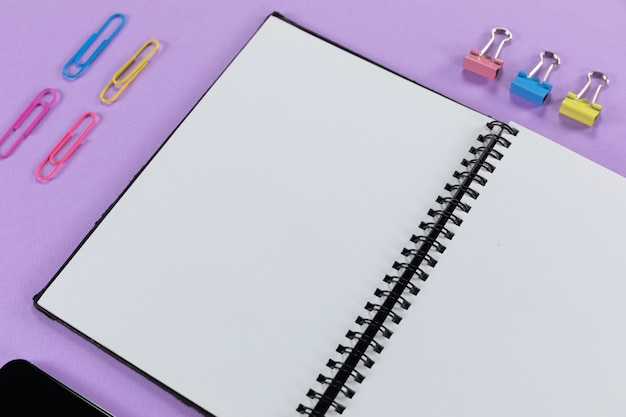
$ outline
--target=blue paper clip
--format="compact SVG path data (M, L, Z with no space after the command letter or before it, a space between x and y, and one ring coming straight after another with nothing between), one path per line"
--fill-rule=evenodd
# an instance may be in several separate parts
M555 66L560 65L560 57L555 53L548 51L542 51L540 54L540 61L528 74L524 71L520 71L518 75L511 84L510 89L511 92L524 98L538 105L542 105L546 99L552 88L552 84L545 82ZM542 80L533 75L542 67L545 55L554 60L548 68Z
M125 15L117 13L110 16L97 32L93 33L74 55L70 59L63 68L62 72L63 76L69 79L74 79L79 77L83 72L97 57L102 51L117 34L125 23L126 19ZM108 38L104 39L100 45L96 49L84 62L80 62L82 56L87 50L106 29L114 19L119 19L120 21L118 25L109 36ZM74 74L70 74L69 69L73 66L79 69Z

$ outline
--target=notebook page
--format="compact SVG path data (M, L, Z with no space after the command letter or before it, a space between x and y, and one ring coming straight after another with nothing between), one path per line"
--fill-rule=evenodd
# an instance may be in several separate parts
M141 175L38 300L39 306L182 396L219 417L271 417L292 415L328 359L396 258L446 182L489 119L326 42L278 18L270 17L161 149Z
M626 243L626 179L518 125L520 131L486 185L434 271L375 365L370 376L359 389L343 416L426 415L431 417L476 416L538 417L559 416L578 417L589 416L620 417L626 415L626 327L623 322L626 315L626 264L623 260Z

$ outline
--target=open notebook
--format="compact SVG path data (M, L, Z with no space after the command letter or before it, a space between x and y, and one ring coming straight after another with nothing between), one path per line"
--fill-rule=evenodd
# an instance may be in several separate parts
M35 297L37 307L208 414L224 417L334 416L427 415L431 417L481 416L624 416L626 412L626 278L626 263L621 261L626 243L626 180L518 125L503 125L339 47L275 14L271 15L42 292Z

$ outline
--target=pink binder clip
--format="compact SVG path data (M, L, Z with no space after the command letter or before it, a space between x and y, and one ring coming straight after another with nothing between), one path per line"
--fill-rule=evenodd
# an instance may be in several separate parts
M482 76L491 79L495 79L503 66L504 62L497 57L505 43L511 40L512 36L511 32L504 28L497 27L491 30L491 37L489 41L482 50L471 49L470 53L464 57L463 68ZM497 33L501 33L507 36L501 42L496 52L492 57L485 54L494 42Z
M58 95L55 89L51 88L46 88L39 92L30 104L26 108L14 123L0 139L0 146L7 140L9 136L17 130L30 114L34 111L36 107L41 106L42 109L30 124L22 133L9 147L4 153L0 153L0 158L6 158L11 155L17 146L26 138L45 115L54 102L58 99ZM49 95L50 96L49 101L45 101L44 98Z
M41 163L39 165L35 173L36 179L40 181L46 181L53 177L57 171L75 151L81 143L84 138L94 126L97 121L97 114L93 112L86 112L79 118ZM82 132L78 138L65 153L65 154L58 159L58 155L64 146L70 141L74 134L74 132L84 120L89 117L92 119ZM53 167L47 175L43 175L42 172L46 165L50 165Z

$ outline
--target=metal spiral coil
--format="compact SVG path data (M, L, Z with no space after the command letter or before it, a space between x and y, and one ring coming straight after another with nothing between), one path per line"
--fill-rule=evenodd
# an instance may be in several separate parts
M459 226L462 222L461 218L454 214L449 214L442 210L429 209L428 213L427 214L432 217L446 215L448 216L448 220L454 224L455 226Z
M365 378L362 374L355 369L353 369L350 373L349 377L355 382L359 383L363 382ZM343 362L338 362L333 360L329 360L326 365L328 368L337 370L341 370L341 366L343 365Z
M462 213L468 213L472 206L463 200L479 198L479 194L474 187L487 185L485 174L493 173L496 168L493 162L501 160L504 154L495 147L508 148L512 143L501 135L505 134L516 135L517 130L503 123L495 121L487 124L492 133L477 136L481 146L470 148L471 159L463 159L460 164L464 170L454 172L452 176L458 182L453 184L449 183L443 187L450 195L436 197L436 203L442 207L430 209L427 214L433 221L418 224L423 233L411 236L410 240L415 246L402 249L401 254L406 260L393 262L392 268L397 272L382 279L387 288L377 288L373 295L377 298L377 302L367 302L363 309L369 313L366 317L358 316L355 322L359 326L359 330L349 330L345 336L350 346L339 344L336 350L341 356L341 360L330 359L325 366L331 371L331 376L319 374L317 381L323 389L319 390L310 389L306 395L314 403L311 407L300 404L297 408L297 413L314 417L325 417L330 409L339 414L343 413L345 407L339 400L352 398L355 393L354 389L348 385L360 384L366 378L358 369L371 368L375 363L373 356L381 353L384 347L382 342L394 334L388 326L398 325L402 319L401 312L410 308L411 303L407 298L416 296L420 291L419 282L426 281L429 275L428 269L434 268L437 264L436 256L447 250L442 240L452 240L455 234L452 228L462 226Z
M409 281L405 283L407 288L406 288L410 293L412 295L417 295L420 290L415 284ZM399 283L401 279L400 277L396 276L386 275L383 279L384 282L388 284L392 284ZM358 322L357 320L357 324L363 324Z
M377 326L379 332L384 338L389 339L393 334L393 332L382 324L375 323L372 319L369 319L358 316L355 322L359 325L364 326L362 325L369 326ZM419 289L416 290L419 291Z

